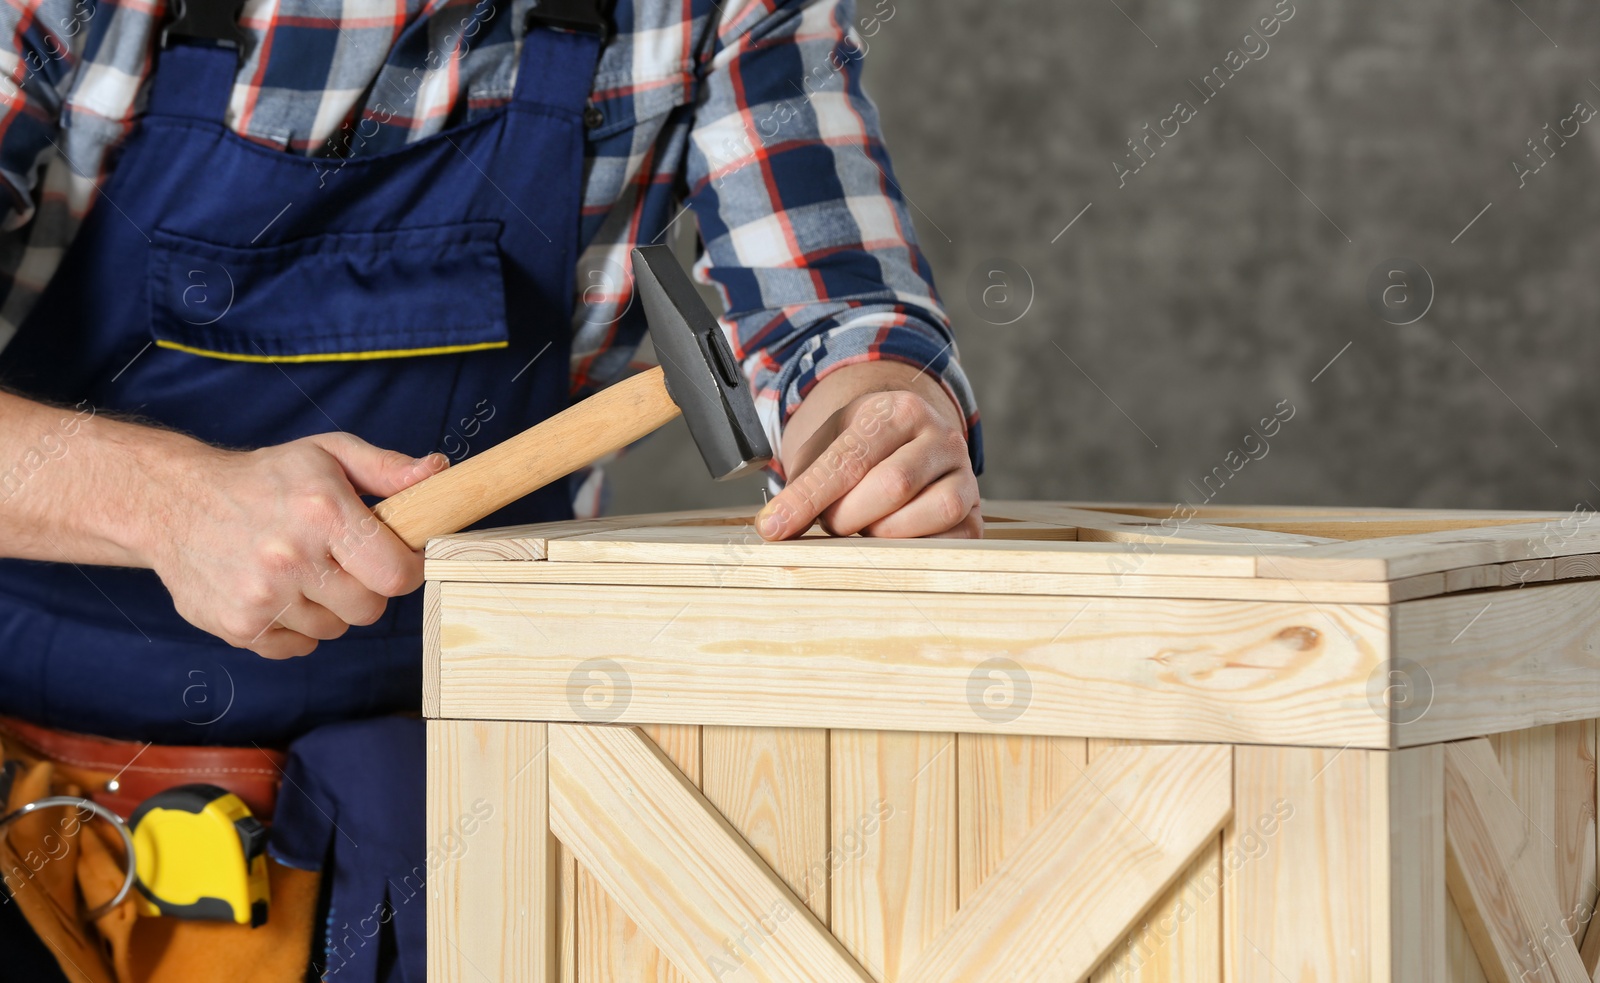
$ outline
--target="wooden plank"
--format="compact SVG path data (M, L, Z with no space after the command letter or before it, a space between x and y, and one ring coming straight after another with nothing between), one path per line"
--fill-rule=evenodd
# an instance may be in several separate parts
M1420 511L1414 509L1383 507L1249 504L1223 505L1204 503L1196 505L1186 502L1134 502L1071 501L1060 503L1074 508L1161 519L1170 516L1181 516L1184 511L1192 509L1197 519L1208 522L1231 520L1247 521L1320 517L1402 516ZM990 510L1009 515L1012 508L1020 504L1053 505L1051 501L1028 501L1003 500L985 503L986 514ZM1431 514L1450 510L1426 510Z
M1222 980L1222 839L1219 834L1210 841L1153 906L1125 934L1089 978L1092 983L1159 983L1208 983Z
M578 871L576 860L563 844L556 840L554 846L558 876L557 962L559 983L577 983Z
M594 878L693 983L715 983L735 970L749 980L791 983L865 983L869 978L811 913L656 746L633 728L555 724L550 727L550 812L552 828Z
M1038 595L1069 597L1109 596L1335 603L1397 603L1436 595L1593 577L1584 566L1543 563L1540 567L1514 563L1470 567L1388 581L1323 581L1249 577L1148 576L1141 573L1111 574L1037 574L995 571L977 579L969 573L943 570L832 568L634 563L488 563L476 561L431 560L425 565L428 580L491 583L547 583L615 586L750 587L754 588Z
M1070 597L1106 596L1280 601L1310 603L1388 603L1445 593L1446 574L1432 574L1390 582L1311 581L1249 577L1187 577L1142 574L1068 574L992 572L977 576L968 571L845 567L772 566L756 564L687 564L596 562L533 563L430 560L425 563L428 580L488 583L535 583L607 586L732 587L787 589L1040 595ZM1494 582L1453 589L1500 586L1498 568L1489 568Z
M1512 791L1487 739L1478 739L1445 746L1445 787L1448 885L1480 962L1491 983L1589 983L1576 945L1558 929L1562 917L1553 886L1545 877L1537 849L1513 799Z
M1564 854L1558 835L1556 792L1556 726L1546 726L1491 735L1487 738L1494 751L1512 801L1518 825L1519 842L1526 843L1533 855L1528 859L1546 883L1557 886Z
M1220 983L1222 976L1222 837L1218 834L1205 846L1189 865L1124 936L1117 947L1091 975L1089 983ZM1087 742L1090 763L1108 750L1127 745L1125 741L1092 740Z
M576 979L584 981L633 981L637 983L652 983L669 978L677 971L638 925L615 903L587 870L580 866L578 870L577 921L582 927L577 939Z
M1257 562L1264 554L1276 557L1318 549L1341 548L1345 545L1309 547L1282 544L1200 546L1187 544L1156 547L1143 543L1048 542L995 540L837 538L818 535L780 542L765 542L746 529L735 527L639 527L549 540L546 557L553 562L575 561L718 565L733 567L748 565L936 569L974 573L1005 572L1124 574L1245 577L1257 575ZM1370 576L1323 578L1381 580L1389 577ZM1367 567L1382 572L1381 562L1372 560Z
M431 580L425 582L423 590L423 609L422 712L425 717L434 718L439 717L439 698L441 603L439 583Z
M1556 873L1558 896L1565 914L1580 934L1592 922L1597 902L1600 898L1600 882L1597 878L1596 779L1596 720L1585 720L1556 725L1555 819L1557 840L1561 850Z
M1523 834L1535 856L1531 859L1547 882L1553 886L1562 917L1561 929L1576 942L1581 941L1593 915L1596 897L1595 874L1595 822L1594 721L1575 722L1494 735L1489 738L1522 822Z
M595 653L613 653L631 685L621 721L974 732L1200 741L1389 746L1391 728L1369 703L1368 680L1389 651L1388 609L1377 606L1115 599L1053 607L1020 597L910 594L859 597L833 592L644 588L601 594L581 586L444 584L441 706L451 717L582 719L568 698L567 681ZM997 665L1015 666L1028 700L1016 716L977 713L973 686Z
M834 935L876 980L891 983L904 977L907 969L957 912L959 894L956 789L957 748L955 734L838 730L830 732L829 779L832 845L842 858L831 879L831 924Z
M1600 552L1600 524L1590 516L1567 525L1567 517L1539 522L1521 522L1491 527L1437 532L1309 547L1289 553L1280 553L1264 558L1258 567L1262 576L1335 580L1385 580L1478 565L1542 559Z
M1488 983L1459 912L1452 899L1447 906L1447 980L1451 983Z
M960 899L963 905L1079 778L1088 761L1084 739L962 733L957 737L959 865Z
M545 723L433 720L427 721L427 843L442 856L442 863L427 874L428 978L443 983L475 983L487 973L495 979L549 980L557 970L555 871L547 815L547 728Z
M914 983L974 983L1011 980L1079 980L1116 945L1136 917L1153 902L1209 842L1230 816L1231 748L1211 746L1118 748L1091 761L1081 783L1068 794L940 934L905 979Z
M752 507L740 506L677 512L614 516L588 520L549 522L464 531L431 539L425 549L424 558L482 561L524 561L545 559L548 540L566 536L620 529L638 525L649 526L711 524L730 521L745 525L753 514Z
M1589 919L1583 930L1580 951L1586 970L1600 983L1600 928L1596 927L1600 920L1600 896L1591 903ZM1590 721L1591 752L1589 762L1591 773L1596 778L1594 791L1597 811L1600 811L1600 774L1596 774L1596 766L1600 759L1600 721ZM1596 838L1595 869L1596 877L1600 880L1600 824L1595 827Z
M1504 573L1503 565L1486 565L1444 571L1446 593L1497 588L1501 586Z
M1586 554L1580 555L1557 557L1554 562L1555 570L1553 575L1556 580L1600 576L1600 555Z
M1193 514L1193 510L1186 507L1176 514L1158 518L1075 508L1069 505L1054 503L1011 503L1003 507L1008 515L1030 522L1049 522L1077 528L1077 540L1087 542L1124 542L1166 544L1214 544L1249 547L1258 544L1314 545L1340 542L1342 540L1262 529L1209 524Z
M1441 517L1424 510L1390 516L1340 516L1293 519L1273 518L1238 518L1214 520L1219 526L1277 532L1283 534L1325 538L1331 542L1391 538L1437 532L1478 529L1497 526L1549 521L1551 516L1562 517L1562 512L1529 516L1516 516L1498 512L1482 512L1453 517Z
M702 742L703 730L700 726L651 723L640 726L640 731L657 746L690 783L700 785L703 773L703 751Z
M1522 518L1540 521L1560 520L1569 513L1556 511L1519 511L1452 509L1427 509L1361 506L1227 505L1205 504L1194 506L1184 503L1130 503L1073 501L1060 504L1073 508L1158 518L1181 514L1180 509L1193 509L1198 520L1209 522L1245 522L1306 519L1310 518L1359 520L1379 518L1464 519L1504 520ZM1044 501L985 500L985 514L1010 515L1015 507L1022 505L1052 505L1057 503Z
M1372 983L1448 983L1448 897L1445 887L1445 856L1443 746L1433 745L1393 752L1366 753L1373 799L1370 811L1369 857L1371 904Z
M987 540L1002 540L1077 541L1077 529L1073 527L1040 523L1016 521L986 521L983 531L983 538Z
M1224 856L1224 920L1225 978L1230 983L1279 983L1283 981L1367 981L1371 975L1372 925L1371 869L1373 789L1368 752L1351 749L1239 747L1235 749L1234 788L1235 819L1226 832Z
M756 506L731 506L671 512L615 515L591 519L516 525L460 532L430 539L425 552L425 558L491 561L521 561L546 559L545 544L554 538L639 527L675 526L687 527L724 525L750 526L756 511ZM1004 507L1003 503L984 503L985 509L994 504ZM1006 522L1006 517L996 517L997 521Z
M825 925L829 920L829 872L834 860L829 851L828 772L828 732L816 729L731 727L706 727L703 734L704 776L702 787L706 797Z
M1436 743L1600 716L1600 662L1593 653L1600 644L1600 581L1572 581L1540 587L1410 601L1393 606L1394 631L1393 642L1396 655L1421 667L1420 677L1431 689L1431 704L1421 716L1396 728L1396 740L1403 746Z
M792 567L729 563L699 565L687 564L592 562L537 563L430 560L425 565L428 580L491 583L553 583L619 586L745 587L787 589L932 592L1093 597L1112 596L1336 603L1394 603L1447 593L1596 577L1587 563L1517 562L1462 568L1386 581L1332 581L1247 577L1148 575L1144 573L1096 574L1044 574L996 571L978 577L965 571L864 567ZM1590 556L1564 559L1590 561Z
M583 927L577 953L577 978L587 981L630 980L639 983L679 983L687 979L654 944L619 904L607 896L599 882L581 866L578 870L577 893ZM701 727L680 725L647 725L640 728L643 735L650 740L690 783L698 784L701 776Z

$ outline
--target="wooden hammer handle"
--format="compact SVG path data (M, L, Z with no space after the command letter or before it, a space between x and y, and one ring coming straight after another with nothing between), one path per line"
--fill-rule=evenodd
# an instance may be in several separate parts
M413 549L421 549L431 537L454 533L534 491L646 435L678 416L681 410L667 393L662 369L658 366L611 386L511 438L422 481L374 506L373 513Z

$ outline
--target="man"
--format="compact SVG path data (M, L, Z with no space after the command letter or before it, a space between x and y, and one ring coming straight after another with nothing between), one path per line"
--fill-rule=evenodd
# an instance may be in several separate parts
M12 197L0 259L0 553L0 698L12 808L49 791L80 791L126 809L166 785L205 780L237 793L273 819L271 921L262 929L136 917L130 904L85 926L75 908L95 905L113 857L88 823L61 858L35 866L11 829L0 936L15 961L47 955L74 979L301 979L307 963L333 979L421 979L422 906L399 888L422 862L419 557L371 520L367 506L623 377L644 329L626 269L630 246L659 240L692 209L705 247L696 272L714 285L788 483L757 519L766 539L793 537L819 519L832 534L978 536L976 410L859 78L865 43L894 17L886 2L863 14L848 0L622 0L604 11L592 0L279 0L193 0L173 12L132 0L31 0L5 8L0 169ZM598 497L591 482L548 488L492 516L486 524L555 520L593 509Z

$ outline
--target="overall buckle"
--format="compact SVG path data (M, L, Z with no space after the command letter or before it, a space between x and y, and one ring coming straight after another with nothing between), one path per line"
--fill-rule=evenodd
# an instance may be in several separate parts
M164 50L176 41L207 43L219 47L236 49L242 53L247 36L238 22L244 0L170 0L171 17L163 27L160 36L160 45Z
M610 16L611 0L539 0L536 6L528 11L525 23L529 31L538 26L597 35L603 45L614 36L615 30Z

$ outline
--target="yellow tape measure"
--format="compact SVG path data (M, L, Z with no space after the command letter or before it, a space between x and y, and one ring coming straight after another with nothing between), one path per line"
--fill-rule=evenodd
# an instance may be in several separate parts
M193 784L167 790L144 801L130 817L142 913L194 920L229 921L254 927L266 924L268 909L268 882L265 853L266 829L237 796L213 785Z

